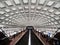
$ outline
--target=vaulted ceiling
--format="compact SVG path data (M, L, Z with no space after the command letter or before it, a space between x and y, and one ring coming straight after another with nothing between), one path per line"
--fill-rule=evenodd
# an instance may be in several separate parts
M60 1L58 0L1 0L0 3L0 24L7 25L14 25L21 26L19 25L25 26L29 25L32 26L30 25L35 26L39 26L44 25L42 26L48 25L52 25L57 26L55 25L60 25Z

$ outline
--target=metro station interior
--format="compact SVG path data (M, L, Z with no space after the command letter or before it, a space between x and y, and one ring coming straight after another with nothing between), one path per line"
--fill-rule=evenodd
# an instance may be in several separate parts
M60 0L0 0L0 45L60 45Z

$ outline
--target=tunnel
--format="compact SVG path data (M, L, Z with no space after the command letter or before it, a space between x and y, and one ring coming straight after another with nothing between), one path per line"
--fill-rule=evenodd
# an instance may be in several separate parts
M0 45L60 45L60 0L0 0Z

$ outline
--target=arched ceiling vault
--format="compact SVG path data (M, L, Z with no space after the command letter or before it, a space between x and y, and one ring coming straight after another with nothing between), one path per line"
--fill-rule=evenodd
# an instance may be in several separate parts
M0 24L7 25L14 25L21 26L19 25L26 26L30 25L35 26L43 26L41 25L45 26L50 25L54 25L55 26L60 25L60 1L58 0L1 0L0 3Z

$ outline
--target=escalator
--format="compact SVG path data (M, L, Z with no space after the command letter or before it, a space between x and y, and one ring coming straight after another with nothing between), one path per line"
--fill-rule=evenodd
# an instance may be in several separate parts
M31 35L31 45L44 45L42 43L36 36L33 32L32 30Z
M29 30L21 39L20 41L19 39L19 43L18 41L16 45L28 45L29 40L28 42L29 36ZM31 45L43 45L41 42L31 30Z
M0 28L0 45L8 45L10 42L9 37L7 37L5 32Z
M29 31L27 31L27 33L15 44L18 45L28 45L28 39Z

